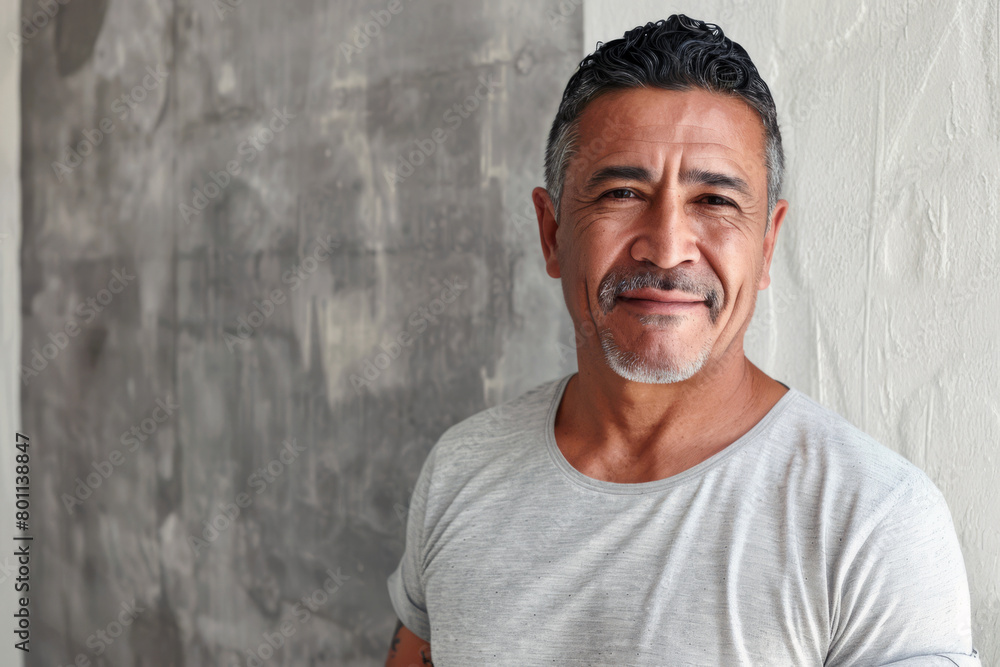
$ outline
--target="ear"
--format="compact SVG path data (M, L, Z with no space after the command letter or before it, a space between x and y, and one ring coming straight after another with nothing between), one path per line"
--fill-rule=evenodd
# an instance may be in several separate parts
M771 263L778 233L789 207L789 203L783 199L778 201L772 213L770 228L764 238L763 249L763 259L764 261L758 284L758 290L766 289L770 284L770 271Z
M540 237L547 273L553 278L560 278L561 274L558 259L558 246L557 237L558 225L552 200L547 190L541 187L536 187L532 192L532 197L538 221Z

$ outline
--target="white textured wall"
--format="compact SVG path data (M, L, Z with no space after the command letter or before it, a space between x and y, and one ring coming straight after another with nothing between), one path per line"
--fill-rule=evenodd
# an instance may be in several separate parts
M8 35L20 33L20 7L16 0L0 0L0 153L0 444L2 451L0 458L0 616L5 622L0 625L4 639L0 644L0 665L19 667L22 663L22 653L14 649L11 631L16 598L13 578L8 567L16 564L13 556L14 484L14 453L15 431L20 427L19 358L21 339L20 298L20 181L19 174L20 124L20 52L9 42ZM31 454L36 460L37 448Z
M1000 310L997 213L1000 196L1000 1L926 2L839 0L835 3L783 0L675 2L588 0L583 4L586 51L640 24L679 13L714 22L749 51L776 98L788 165L785 195L792 205L779 237L771 287L761 295L746 345L748 356L770 374L813 396L925 470L948 499L965 555L971 586L974 642L987 665L1000 664L1000 485L996 482L1000 448Z

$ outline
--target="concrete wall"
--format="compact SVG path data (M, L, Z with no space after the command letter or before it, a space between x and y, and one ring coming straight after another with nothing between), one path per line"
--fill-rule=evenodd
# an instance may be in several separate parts
M573 368L558 346L574 340L557 283L544 274L529 192L541 180L544 139L564 84L580 56L583 12L558 13L558 0L472 4L455 0L318 2L73 0L23 45L23 428L36 443L33 647L26 664L243 665L271 655L264 634L290 631L269 664L374 665L384 659L395 620L384 582L402 554L406 506L421 463L441 432L463 418ZM16 340L5 314L4 341Z
M746 345L749 357L771 375L810 394L925 470L947 497L963 548L970 580L974 640L986 665L1000 660L1000 582L997 577L1000 548L1000 487L997 483L1000 423L1000 357L996 343L1000 338L1000 271L997 217L1000 200L1000 1L988 0L925 3L853 0L801 3L788 0L675 2L586 0L584 53L638 25L679 13L714 22L748 49L776 97L788 164L786 196L792 207L779 236L770 288L761 295Z
M772 287L762 297L746 345L755 363L838 411L927 471L948 497L970 569L976 646L988 661L1000 653L1000 596L995 576L1000 506L995 480L998 423L997 212L1000 3L925 3L657 2L460 3L403 1L387 21L388 1L317 2L73 0L23 40L23 230L17 228L17 51L0 64L0 332L3 342L0 426L9 435L19 426L39 445L33 452L33 649L27 664L189 665L242 665L286 619L294 633L271 661L277 664L379 665L395 620L383 584L402 550L405 508L419 465L439 434L461 418L574 368L573 335L557 283L545 277L528 192L541 181L542 145L560 93L577 60L597 42L676 11L716 21L750 50L776 94L788 154L790 214L779 240ZM99 640L131 601L135 620L110 644ZM0 510L10 503L10 461L4 458ZM454 302L435 301L452 278L459 288ZM3 19L17 34L16 7L7 2ZM41 5L25 0L21 11L32 17ZM15 254L23 231L20 282Z
M19 35L20 6L15 0L0 1L0 36L4 37L0 49L0 428L6 449L0 460L0 517L14 517L16 451L13 446L21 426L18 372L21 340L19 259L21 204L19 183L20 124L19 89L21 59L19 42L8 39L8 35ZM8 545L12 545L15 528L12 520L0 521L0 543L3 547L0 565L0 617L12 620L18 596L14 590L17 561ZM22 652L15 649L11 640L0 643L0 664L16 667L22 664Z

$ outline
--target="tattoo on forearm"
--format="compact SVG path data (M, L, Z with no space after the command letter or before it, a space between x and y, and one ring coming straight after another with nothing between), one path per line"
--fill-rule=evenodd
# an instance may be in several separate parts
M390 648L389 660L394 660L397 656L397 650L401 641L400 632L404 626L401 620L398 620L395 630L392 637ZM425 643L419 650L421 661L421 665L414 663L408 667L415 667L428 666L433 667L433 663L431 660L430 645Z
M397 621L397 625L394 631L391 643L390 652L391 657L395 657L396 655L397 646L400 641L399 633L403 625L402 620Z

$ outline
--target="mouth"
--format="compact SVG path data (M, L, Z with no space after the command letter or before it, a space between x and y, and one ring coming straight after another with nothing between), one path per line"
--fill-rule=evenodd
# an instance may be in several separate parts
M697 304L706 304L706 300L692 294L675 290L667 291L650 288L639 289L627 291L622 293L618 298L625 301L643 301L655 303L688 305Z
M665 314L678 314L687 313L701 307L707 307L707 301L695 295L674 290L667 291L650 288L625 291L620 295L617 300L630 307L646 312Z

